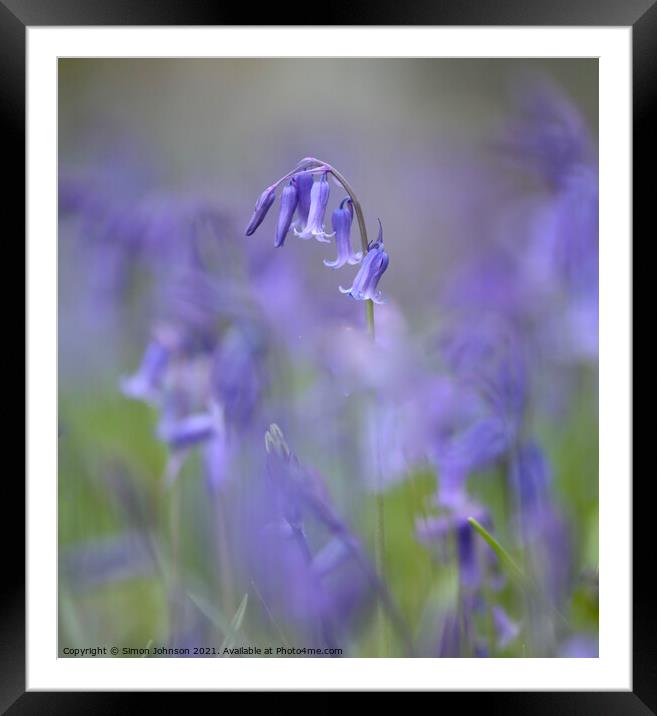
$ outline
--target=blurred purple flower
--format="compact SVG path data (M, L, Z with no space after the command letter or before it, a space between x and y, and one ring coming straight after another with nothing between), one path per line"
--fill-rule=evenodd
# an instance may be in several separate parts
M212 368L211 383L214 397L223 407L227 424L231 427L244 428L251 420L265 388L265 377L264 362L266 350L265 336L261 327L253 322L244 321L234 323L223 335L214 355Z
M210 439L217 431L217 417L209 413L198 413L188 415L179 419L173 419L165 416L158 427L158 436L174 450L178 450L192 446Z
M499 649L505 649L510 643L514 641L520 632L520 628L518 624L510 619L506 611L498 605L492 605L492 613L495 630L497 634L497 645Z
M574 167L591 161L593 148L585 122L577 109L554 85L542 78L534 77L519 88L516 97L518 119L510 127L506 138L502 145L510 154L516 156L519 161L535 169L551 188L558 188Z
M163 379L169 360L169 351L158 340L152 340L147 347L138 370L136 374L120 379L120 387L125 396L151 402L158 398L162 387Z
M514 493L517 506L516 518L519 535L524 547L528 568L533 572L535 578L553 603L559 603L566 595L572 579L572 552L569 537L564 520L559 514L551 496L549 463L543 453L535 443L525 443L517 448L510 466L509 481Z
M490 549L481 543L468 519L473 517L486 526L491 526L490 516L485 509L471 502L463 502L458 508L445 512L439 516L420 519L416 525L416 534L421 543L435 546L443 560L448 559L451 543L455 544L457 562L459 567L459 579L463 589L472 594L481 586L484 573L484 550Z

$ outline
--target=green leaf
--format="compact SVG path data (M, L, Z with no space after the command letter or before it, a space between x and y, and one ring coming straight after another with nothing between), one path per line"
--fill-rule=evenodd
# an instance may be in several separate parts
M506 567L510 574L524 586L527 586L527 578L520 566L515 561L511 556L489 532L473 517L469 517L468 522L487 543Z
M236 612L232 619L221 646L219 650L223 653L224 649L233 647L239 630L242 624L245 614L248 602L248 593L245 594Z

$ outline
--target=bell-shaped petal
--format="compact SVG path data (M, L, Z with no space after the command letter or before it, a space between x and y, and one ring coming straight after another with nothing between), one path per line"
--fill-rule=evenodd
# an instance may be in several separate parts
M357 300L371 300L376 303L382 303L381 292L377 290L378 282L388 266L389 258L384 249L381 225L379 221L379 234L377 240L369 245L368 252L362 262L358 272L351 287L347 289L339 287L340 292L348 295Z
M295 231L296 235L304 239L316 238L318 241L328 243L328 237L334 235L325 233L324 223L324 219L330 193L330 189L326 173L323 173L319 180L313 183L310 194L310 204L308 218L306 225L301 231Z
M281 206L276 230L275 247L280 247L283 245L288 232L289 232L293 217L298 204L298 189L293 179L283 190L281 197Z
M347 198L340 205L333 213L332 218L332 223L335 235L337 254L335 261L330 261L324 260L324 264L328 267L335 269L342 267L346 264L353 265L359 263L362 257L362 252L354 253L352 249L350 235L353 218L353 207L351 199Z
M274 185L264 190L260 196L255 206L253 214L245 231L245 235L248 236L252 235L260 225L264 219L268 211L275 200L275 194L276 186Z
M314 184L313 175L309 172L302 172L294 175L292 180L297 189L298 202L296 213L297 217L294 222L294 229L296 233L302 232L308 222L311 200L311 192Z

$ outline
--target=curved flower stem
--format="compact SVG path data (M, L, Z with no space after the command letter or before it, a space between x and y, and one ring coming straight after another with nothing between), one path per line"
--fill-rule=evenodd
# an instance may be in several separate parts
M369 245L366 226L364 216L361 205L355 192L346 179L341 173L328 163L313 157L309 157L301 160L297 165L297 169L279 181L283 181L289 176L295 173L300 173L298 168L305 167L302 171L307 171L314 173L326 171L332 174L335 178L342 186L351 199L353 208L358 222L363 258L367 254ZM368 299L365 303L367 325L371 336L374 340L375 334L374 309L374 302ZM313 164L318 165L310 168Z

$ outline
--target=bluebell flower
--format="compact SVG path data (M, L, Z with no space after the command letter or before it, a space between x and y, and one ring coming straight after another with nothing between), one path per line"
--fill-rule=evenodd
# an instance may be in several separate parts
M472 526L468 521L469 516L475 517L482 525L491 526L491 520L488 512L481 507L470 502L465 502L457 508L441 515L419 520L416 527L416 533L420 542L433 545L437 548L439 556L444 560L448 558L452 538L455 539L457 560L459 568L459 578L462 586L470 592L474 592L481 585L483 577L483 561L478 552L478 539Z
M331 261L323 260L326 266L334 269L338 269L346 264L353 265L358 264L362 258L362 252L353 252L351 244L350 235L351 227L353 219L353 206L350 198L345 198L340 205L332 214L332 223L336 239L337 257L335 261Z
M378 282L388 266L389 258L384 249L381 224L379 221L379 233L376 241L369 244L368 251L350 288L346 289L340 286L339 289L341 293L346 294L357 300L371 300L375 303L382 303L381 292L377 290Z
M572 548L566 524L558 512L551 494L551 479L550 468L547 458L535 443L524 443L517 448L510 466L509 482L515 494L516 506L516 524L520 539L524 545L527 557L527 568L545 593L554 603L558 603L565 598L572 578Z
M245 429L253 417L266 385L266 372L263 367L266 354L266 338L261 328L253 322L243 321L232 325L224 334L220 343L214 353L211 374L211 387L214 398L222 405L227 425L231 428Z
M520 631L519 624L511 619L503 608L498 605L495 605L491 608L494 626L497 636L497 645L499 649L504 649L517 637Z
M288 232L289 232L293 217L298 204L298 191L294 177L283 190L281 197L281 206L277 225L275 241L275 247L279 247L283 245Z
M549 484L551 480L549 465L545 456L535 443L527 443L520 447L516 452L510 471L510 482L515 492L522 521L531 529L531 525L545 507L549 499Z
M216 433L216 416L210 413L195 413L179 419L172 419L165 416L158 428L158 436L174 450L180 450L208 440Z
M334 235L325 233L324 223L324 219L330 193L330 189L327 176L327 173L323 173L317 182L313 183L310 194L310 204L307 222L305 226L301 231L295 230L296 235L304 239L316 238L320 242L329 243L328 237Z
M251 218L245 231L245 235L248 236L252 235L260 225L264 219L268 211L275 200L275 195L276 187L272 186L264 190L257 201Z
M293 181L297 189L298 202L296 210L296 219L294 223L295 232L301 232L307 224L310 210L311 200L311 192L314 184L313 175L309 172L302 172L293 176Z
M592 142L584 119L574 105L560 91L556 86L546 81L534 81L522 88L518 96L519 117L509 129L505 147L518 157L522 163L535 169L542 178L553 188L558 187L576 165L589 162L593 154Z
M122 378L120 382L121 390L126 396L146 401L152 401L156 399L162 386L163 379L169 360L169 351L158 341L152 340L147 347L138 370L134 375Z

